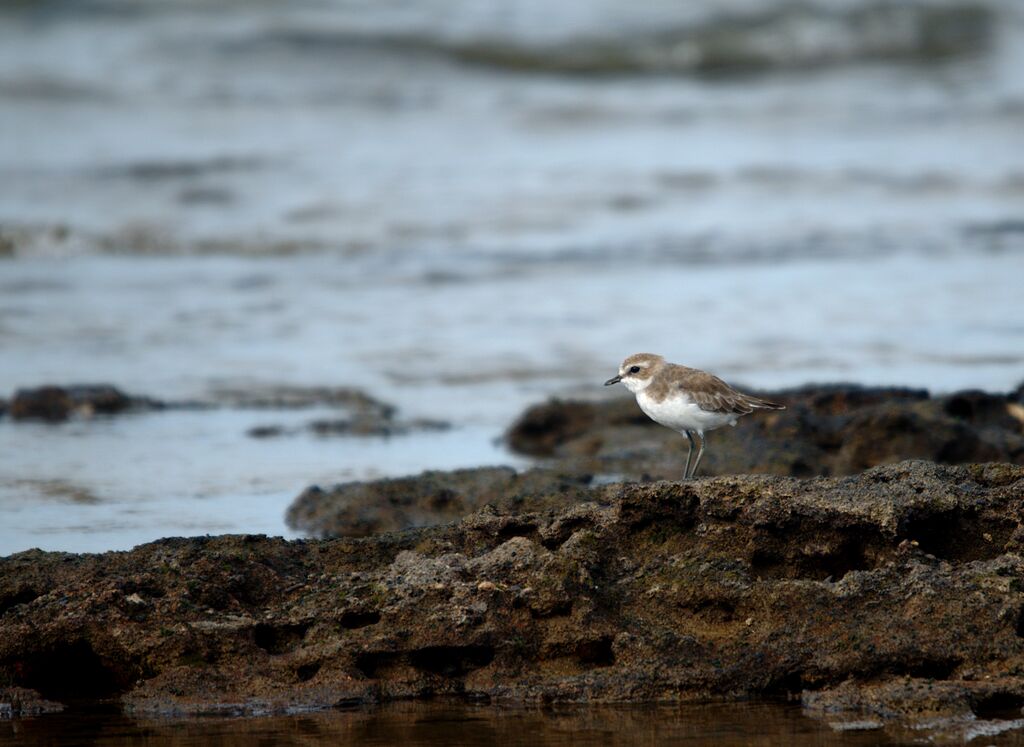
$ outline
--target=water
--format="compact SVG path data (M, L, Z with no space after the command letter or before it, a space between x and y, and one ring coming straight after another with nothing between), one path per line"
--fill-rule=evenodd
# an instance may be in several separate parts
M55 744L88 743L98 745L219 745L282 744L390 745L403 744L412 747L508 744L550 747L604 745L716 744L726 746L779 744L820 747L899 744L928 740L929 732L890 735L876 729L848 731L802 716L799 706L763 703L665 707L612 707L500 708L437 703L433 704L398 704L363 710L254 719L215 718L167 721L136 720L120 716L96 714L68 714L42 719L0 723L0 744ZM1017 737L993 732L995 739L986 743L1019 744Z
M765 388L833 380L1006 391L1024 380L1024 229L1024 10L1013 0L919 2L732 0L728 3L535 2L306 0L290 2L9 1L0 5L0 301L0 396L41 383L110 382L132 392L167 399L200 399L223 387L355 386L398 406L403 417L449 420L451 430L383 438L245 435L255 425L299 426L328 412L225 409L142 414L59 425L0 423L0 554L36 547L76 551L121 549L166 535L238 532L289 534L282 520L287 503L307 485L482 464L525 464L500 446L500 433L523 407L551 395L604 396L599 386L624 355L644 349L715 371L733 382Z

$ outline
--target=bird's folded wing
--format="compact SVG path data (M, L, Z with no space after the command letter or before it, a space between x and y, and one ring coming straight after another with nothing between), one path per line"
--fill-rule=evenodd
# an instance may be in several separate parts
M696 372L684 383L680 385L700 408L705 411L726 414L746 415L757 409L784 409L784 406L738 392L716 376L703 372Z

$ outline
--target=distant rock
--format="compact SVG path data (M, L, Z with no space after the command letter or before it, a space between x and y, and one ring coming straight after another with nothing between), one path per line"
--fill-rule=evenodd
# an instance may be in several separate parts
M356 410L347 417L337 418L323 418L311 421L301 426L291 427L275 424L255 426L247 431L247 435L256 438L270 438L299 435L312 435L321 437L342 436L385 437L399 436L418 431L440 431L449 429L452 425L444 421L429 419L403 419L396 416L392 408L385 412L373 410L364 411Z
M156 400L126 394L116 387L105 384L62 386L49 385L16 391L9 405L9 413L13 420L42 420L48 422L62 422L73 416L86 417L97 415L108 415L131 411L161 409L166 405Z
M744 476L583 488L575 505L529 511L488 506L455 523L355 539L294 541L248 536L166 539L125 552L85 555L31 551L0 559L0 681L62 703L85 698L113 698L135 713L269 713L400 699L457 696L480 702L658 702L800 696L809 712L837 722L837 728L890 728L941 712L948 732L1024 706L1024 467L1006 464L947 466L917 461L873 469L855 477L803 479L772 476ZM482 487L512 478L499 472L479 476Z
M343 415L336 417L321 417L297 427L270 423L251 427L246 434L257 439L296 435L335 436L396 436L423 430L443 430L450 427L450 423L425 418L411 419L401 418L393 405L381 401L360 390L346 387L311 387L280 385L214 388L206 398L186 401L165 401L143 396L130 395L109 384L47 386L17 390L10 403L0 400L0 417L7 413L15 421L31 420L58 423L74 418L158 410L211 410L220 408L251 410L294 410L320 408L342 411Z
M318 407L338 408L377 414L382 417L392 417L395 413L394 406L376 399L360 389L345 387L251 384L253 385L219 386L212 388L207 398L209 404L236 409L257 409L290 410Z

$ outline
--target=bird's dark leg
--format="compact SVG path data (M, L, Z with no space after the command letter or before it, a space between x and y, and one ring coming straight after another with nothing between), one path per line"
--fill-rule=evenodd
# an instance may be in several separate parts
M691 432L687 430L688 431L683 431L687 438L689 443L684 472L684 479L691 477L690 468L690 461L694 445L694 440Z
M705 449L705 439L703 433L698 431L697 435L700 443L698 451L690 476L693 477L695 476L700 462Z

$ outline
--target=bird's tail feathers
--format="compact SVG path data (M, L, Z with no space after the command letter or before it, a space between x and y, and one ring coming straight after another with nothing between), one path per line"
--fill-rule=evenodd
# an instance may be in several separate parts
M750 406L756 409L781 410L787 409L785 405L773 402L756 397L748 396L748 402Z

